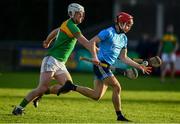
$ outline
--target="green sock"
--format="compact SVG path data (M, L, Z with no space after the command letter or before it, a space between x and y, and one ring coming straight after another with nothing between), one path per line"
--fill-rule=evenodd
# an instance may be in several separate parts
M24 98L20 104L19 106L24 107L22 108L26 107L26 106L29 102Z

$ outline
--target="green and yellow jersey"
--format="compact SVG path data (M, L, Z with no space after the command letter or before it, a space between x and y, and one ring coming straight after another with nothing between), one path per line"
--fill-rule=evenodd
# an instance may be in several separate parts
M77 26L78 25L74 23L72 19L67 19L69 20L64 21L61 25L53 45L50 49L48 49L47 55L52 56L58 60L62 62L66 62L68 59L71 53L72 52L77 41L77 38L76 40L75 36L80 35L81 35L81 31L80 30Z
M161 41L162 43L162 52L164 53L168 53L166 54L172 53L176 46L177 41L177 37L175 35L171 34L165 34L162 39Z

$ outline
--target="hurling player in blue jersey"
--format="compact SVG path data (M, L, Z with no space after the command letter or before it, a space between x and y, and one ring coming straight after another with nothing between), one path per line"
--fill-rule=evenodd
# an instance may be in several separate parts
M97 35L90 40L94 43L94 44L99 43L98 59L102 62L111 65L119 58L120 59L125 63L129 65L138 69L142 70L143 73L150 74L151 72L151 67L146 67L135 62L127 56L127 44L128 40L126 35L124 34L126 33L130 30L133 24L133 17L125 12L120 12L115 19L115 22L113 26L103 30ZM111 70L108 68L104 68L100 66L94 64L93 68L95 75L94 85L94 89L93 89L86 87L76 85L69 81L64 86L59 89L59 93L68 92L66 91L72 90L76 91L83 95L91 98L95 100L99 100L105 93L109 85L110 86L112 87L112 100L117 116L117 120L120 121L130 121L124 117L122 113L121 102L121 96L120 98L121 91L121 87L119 82L113 74Z

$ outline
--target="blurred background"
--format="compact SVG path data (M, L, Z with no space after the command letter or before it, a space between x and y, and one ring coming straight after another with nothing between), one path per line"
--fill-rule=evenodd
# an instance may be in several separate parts
M86 14L85 21L81 24L79 26L85 36L89 39L95 35L101 30L113 24L112 21L115 16L118 12L123 11L128 13L134 16L134 25L131 31L127 35L129 40L128 47L128 55L131 57L135 57L148 58L157 55L159 43L165 31L166 26L170 24L174 25L174 33L180 38L180 0L111 0L44 0L0 0L0 7L1 12L0 27L0 72L6 71L35 70L39 70L42 58L46 54L46 50L42 46L42 42L47 36L51 30L60 26L62 22L68 19L67 11L67 7L70 3L75 2L79 3L85 7ZM68 70L77 71L92 71L91 64L79 61L79 56L85 56L90 57L89 52L82 47L82 46L78 44L72 54L67 63ZM176 54L177 54L176 68L176 74L180 74L180 50L178 50ZM159 70L157 69L154 73L155 75L159 75ZM117 66L125 67L127 65L119 64Z

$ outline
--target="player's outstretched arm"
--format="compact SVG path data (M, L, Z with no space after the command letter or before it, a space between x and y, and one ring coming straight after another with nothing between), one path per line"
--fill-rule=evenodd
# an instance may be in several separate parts
M99 63L99 61L97 57L97 52L96 41L88 41L83 35L79 35L81 36L77 37L77 40L87 49L91 52L93 58L94 64Z
M43 46L44 48L48 48L51 43L55 38L59 30L59 28L57 28L52 31L50 33L47 37L46 40L43 41Z
M136 68L140 70L145 74L146 72L146 74L150 74L152 70L151 71L152 67L147 67L143 65L141 65L134 61L130 58L127 56L127 49L122 49L121 53L120 54L120 58L124 63L128 65Z

